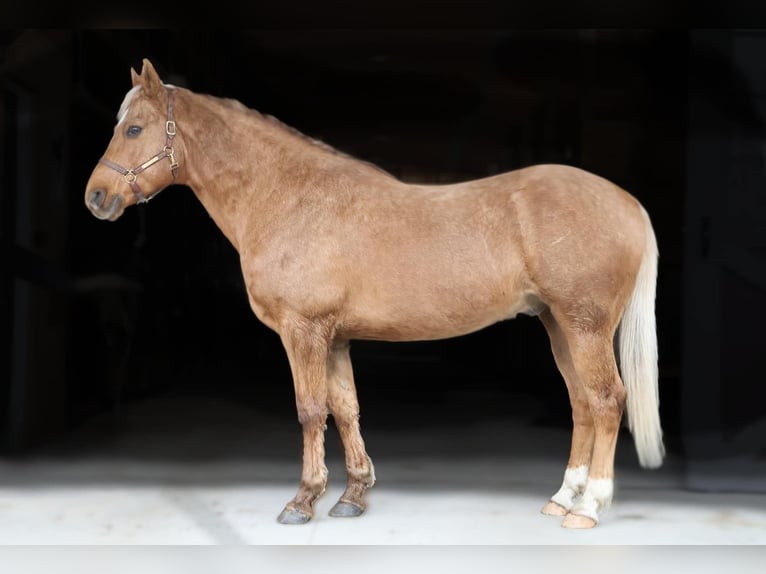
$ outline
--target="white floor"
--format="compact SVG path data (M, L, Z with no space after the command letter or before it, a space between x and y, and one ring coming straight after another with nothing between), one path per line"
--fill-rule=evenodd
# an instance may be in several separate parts
M244 405L186 399L150 402L130 408L116 420L105 416L32 457L0 461L0 542L9 545L766 545L766 494L688 492L683 487L681 464L672 458L657 472L638 469L629 436L619 438L615 502L596 530L574 531L561 528L558 519L541 515L539 510L560 484L569 441L566 430L531 427L519 418L453 427L394 428L366 433L366 443L375 463L378 482L369 493L369 509L360 519L331 518L326 514L343 490L343 467L332 425L327 436L330 487L318 504L315 519L303 526L278 525L275 518L296 490L300 472L300 433L296 422L268 417Z

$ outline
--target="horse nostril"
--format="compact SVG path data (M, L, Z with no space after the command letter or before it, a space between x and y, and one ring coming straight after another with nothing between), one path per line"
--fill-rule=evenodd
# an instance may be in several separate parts
M103 206L104 201L106 194L103 189L94 189L90 194L88 201L89 205L95 207L99 207Z

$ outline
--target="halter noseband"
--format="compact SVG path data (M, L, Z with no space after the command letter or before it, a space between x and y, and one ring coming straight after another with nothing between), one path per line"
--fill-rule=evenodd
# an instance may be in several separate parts
M176 134L176 126L173 117L173 90L168 88L168 118L166 122L166 142L164 148L157 154L145 162L132 169L127 169L103 157L98 161L123 175L125 182L129 184L137 199L137 203L147 203L155 194L148 197L144 195L139 186L137 180L137 175L149 167L166 157L170 159L170 169L173 176L173 181L175 182L178 163L175 159L174 154L174 149L172 145L173 139Z

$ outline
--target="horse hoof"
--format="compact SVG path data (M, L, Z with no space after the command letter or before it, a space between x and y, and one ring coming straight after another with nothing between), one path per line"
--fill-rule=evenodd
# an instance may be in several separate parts
M572 529L590 529L596 526L597 524L596 520L586 516L569 513L564 518L561 525L562 527Z
M548 501L548 503L542 508L541 513L545 515L563 517L567 515L568 511L564 507L559 504L552 501Z
M333 517L355 517L359 516L364 512L364 508L349 502L340 501L329 511L329 515Z
M311 518L311 516L299 510L292 508L285 508L276 520L282 524L306 524Z

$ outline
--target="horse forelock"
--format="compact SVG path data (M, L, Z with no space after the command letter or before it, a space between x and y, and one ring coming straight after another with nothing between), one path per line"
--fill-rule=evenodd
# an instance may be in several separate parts
M141 88L141 85L136 85L129 90L126 95L119 109L117 116L118 121L117 125L120 125L125 119L129 110L130 105L133 100L138 92Z

